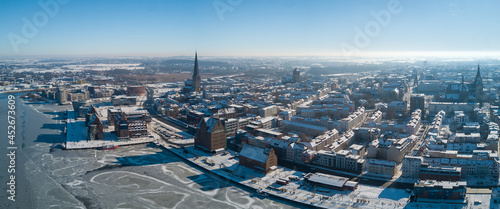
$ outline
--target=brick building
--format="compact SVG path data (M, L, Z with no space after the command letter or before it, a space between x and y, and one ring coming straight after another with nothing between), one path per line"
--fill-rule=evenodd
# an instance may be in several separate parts
M119 139L125 139L130 138L143 137L148 135L147 122L147 117L139 116L141 117L134 117L137 115L132 114L128 114L124 112L121 112L121 113L114 116L115 131Z
M221 120L216 118L210 117L204 117L200 122L198 126L196 135L195 140L195 146L199 147L212 152L220 149L224 149L226 146L226 130Z
M245 144L241 150L239 160L240 165L266 173L277 168L277 157L275 154L273 149L265 149L254 146L253 145Z
M103 139L103 124L100 119L97 115L96 113L93 113L89 120L88 124L87 122L88 138L90 140Z

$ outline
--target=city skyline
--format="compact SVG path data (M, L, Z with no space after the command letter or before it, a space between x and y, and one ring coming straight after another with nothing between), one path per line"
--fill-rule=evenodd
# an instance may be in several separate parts
M300 1L226 1L222 0L185 2L177 1L150 1L146 2L126 1L87 2L44 0L40 1L5 1L1 3L3 10L0 15L2 22L0 45L0 56L191 56L194 50L203 51L204 56L400 56L460 56L491 57L500 55L500 43L496 37L500 30L495 24L500 18L495 9L500 3L493 1L441 1L437 2L425 1L366 1L348 2L316 1L312 2ZM27 31L28 25L34 26L35 31Z
M4 157L0 162L2 187L0 203L5 208L339 208L384 208L405 209L436 208L500 208L500 24L500 0L313 0L36 0L1 0L0 5L0 93Z

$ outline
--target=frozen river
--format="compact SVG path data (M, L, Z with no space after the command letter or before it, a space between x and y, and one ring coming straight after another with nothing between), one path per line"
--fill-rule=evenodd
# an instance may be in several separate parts
M66 106L31 104L23 104L17 97L16 120L16 202L8 200L9 193L5 192L8 188L6 184L10 175L7 171L8 165L8 154L7 123L6 119L7 111L7 94L0 94L0 131L2 135L0 143L1 154L0 167L0 208L161 208L297 208L293 204L270 199L262 199L254 195L253 191L248 191L190 166L177 157L166 150L148 145L142 145L123 147L113 150L61 150L60 144L65 139L61 132L64 126L61 122L61 118L57 112L72 107Z

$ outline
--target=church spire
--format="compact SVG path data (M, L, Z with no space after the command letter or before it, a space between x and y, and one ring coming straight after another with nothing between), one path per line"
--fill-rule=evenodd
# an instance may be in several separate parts
M480 78L481 77L480 72L480 66L478 62L477 75L478 76L475 76Z
M199 75L198 59L197 58L197 50L195 53L195 62L194 67L193 80L196 78L194 77L198 77Z
M479 102L483 102L482 101L484 97L483 87L483 83L482 78L480 72L480 67L478 62L478 67L476 77L475 77L473 85L475 96Z
M193 72L192 83L192 91L196 91L197 92L201 91L201 76L199 72L199 68L197 56L197 50L195 53L194 74Z
M475 85L479 85L481 83L482 85L482 78L480 72L480 66L478 62L478 64L477 73L475 79L474 78L474 82L473 84Z

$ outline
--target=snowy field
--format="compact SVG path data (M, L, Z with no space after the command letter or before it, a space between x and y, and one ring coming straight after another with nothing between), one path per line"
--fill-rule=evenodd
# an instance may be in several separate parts
M129 64L97 64L75 65L64 65L63 67L59 68L48 69L30 68L24 68L13 70L13 72L17 73L24 72L47 73L47 72L54 73L60 73L69 71L74 72L79 72L87 70L102 71L106 71L115 69L136 70L141 70L145 68L139 65L142 65L139 63L131 63Z

